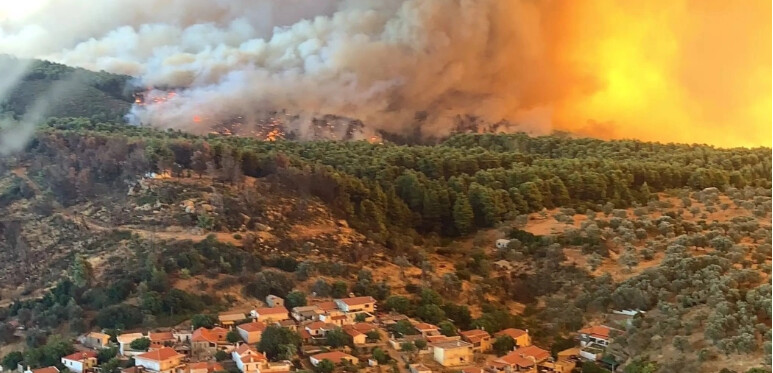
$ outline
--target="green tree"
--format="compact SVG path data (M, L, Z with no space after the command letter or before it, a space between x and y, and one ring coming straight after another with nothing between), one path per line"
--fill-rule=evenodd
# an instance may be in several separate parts
M427 341L423 339L418 339L414 341L414 344L418 350L422 350L426 348L427 346Z
M474 213L469 201L465 195L459 195L454 203L453 210L453 214L454 224L458 232L463 235L467 234L472 232L474 225Z
M623 254L620 255L619 260L620 264L626 266L629 271L635 266L639 263L635 250L630 249L626 249Z
M348 339L345 332L341 328L337 328L327 332L325 335L326 344L333 348L343 347L343 346L347 345Z
M417 316L423 320L429 323L436 324L446 319L446 315L442 308L435 304L426 304L419 307L416 311Z
M376 330L371 330L366 333L366 336L367 340L372 341L379 341L381 338L381 333L380 333Z
M341 281L337 281L333 283L331 291L331 296L335 298L343 298L347 296L348 294L348 288L345 282Z
M327 359L324 359L321 361L315 366L314 371L317 373L332 373L335 368L335 366L333 362Z
M285 301L287 308L291 309L297 307L306 306L307 302L305 293L295 290L289 293L285 296Z
M512 351L516 344L513 338L509 336L505 335L501 335L496 338L492 346L497 356L502 356Z
M416 350L416 346L411 342L402 342L400 345L401 351L403 351L409 353L413 352Z
M216 317L212 315L201 314L197 314L191 317L192 328L197 329L202 327L206 328L210 328L214 327L214 326L217 321Z
M226 334L226 339L229 343L233 343L234 344L241 341L241 338L239 334L236 330L231 330Z
M70 271L72 280L75 285L80 288L88 287L92 284L94 275L92 266L85 258L79 254L77 254L74 260Z
M134 340L130 344L131 349L135 350L136 351L147 351L150 346L151 343L149 339L145 337Z
M398 333L403 336L408 335L412 335L416 333L416 330L411 323L407 320L399 320L394 324L393 329L396 333Z
M228 353L222 350L218 350L215 354L215 359L218 361L223 361L228 359L229 357Z
M99 363L106 363L112 359L117 355L118 349L117 347L108 347L110 348L105 348L98 350L97 355L97 359Z
M118 358L114 357L112 358L106 362L100 365L101 371L107 373L114 373L119 371L120 364L120 360Z
M456 326L452 323L448 321L443 321L438 324L441 334L442 334L446 336L456 336L457 334L457 330Z
M381 348L380 347L376 347L373 351L373 358L380 364L386 364L389 360L390 359L388 354Z
M271 325L264 330L261 336L261 339L258 345L258 349L266 354L269 359L275 359L282 353L286 352L287 347L281 347L284 345L289 345L294 349L300 345L300 337L294 332L286 328L275 325Z
M675 348L681 352L684 352L689 346L689 341L687 337L678 335L673 338L672 343Z
M399 296L391 296L384 302L385 309L388 311L393 311L404 314L408 313L411 307L411 303L409 299L405 297Z
M18 367L16 366L23 361L24 357L22 353L18 351L12 351L5 355L2 360L2 365L5 369L9 370L14 370Z

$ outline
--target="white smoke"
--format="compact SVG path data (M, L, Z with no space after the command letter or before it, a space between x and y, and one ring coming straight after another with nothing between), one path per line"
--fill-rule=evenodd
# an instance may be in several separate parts
M540 22L535 3L529 0L187 0L38 0L31 9L0 20L0 53L47 59L86 68L134 75L141 86L163 86L181 88L174 97L162 102L133 107L132 115L144 124L202 132L209 129L193 120L194 116L219 119L277 109L304 118L327 114L362 120L368 128L395 133L414 132L416 112L428 114L419 131L426 135L447 134L454 117L471 114L490 122L505 120L539 123L535 126L546 130L540 104L523 101L540 89L534 82L540 81ZM12 5L0 5L0 14L11 14Z

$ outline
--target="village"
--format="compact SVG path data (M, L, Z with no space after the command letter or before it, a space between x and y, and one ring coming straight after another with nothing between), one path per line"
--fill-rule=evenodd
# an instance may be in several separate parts
M284 299L270 294L260 306L250 310L224 312L216 316L211 327L200 326L186 330L175 329L125 332L113 335L94 331L80 336L75 344L76 353L61 357L62 370L53 366L33 370L20 364L17 369L21 373L58 373L62 371L77 373L99 373L103 370L98 364L98 353L105 349L114 348L123 368L121 373L202 373L225 372L258 373L282 373L294 371L312 371L320 373L343 371L418 373L447 372L480 373L521 372L571 372L585 361L593 361L599 366L614 370L616 364L603 354L611 336L620 329L604 325L592 325L577 331L577 347L559 351L555 357L546 349L533 344L528 330L509 328L492 334L482 329L460 331L454 335L444 335L440 327L413 319L398 313L381 313L377 311L377 301L369 296L354 297L352 293L348 298L329 300L322 299L287 310ZM260 349L260 342L270 334L292 336L299 344L274 345L274 340L266 342L282 352L270 355ZM636 312L622 311L610 316L624 323L630 323Z

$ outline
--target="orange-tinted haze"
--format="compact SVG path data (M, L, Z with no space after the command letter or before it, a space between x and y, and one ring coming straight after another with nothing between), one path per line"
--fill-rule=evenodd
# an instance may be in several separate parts
M763 0L670 0L656 1L582 0L556 3L551 15L545 18L551 47L550 58L560 93L552 108L552 121L555 129L602 138L632 138L665 142L705 143L721 146L771 146L771 2Z

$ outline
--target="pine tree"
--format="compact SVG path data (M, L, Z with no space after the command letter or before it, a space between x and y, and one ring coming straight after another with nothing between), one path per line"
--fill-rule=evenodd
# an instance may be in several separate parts
M460 195L455 199L453 211L454 225L460 234L467 234L473 231L474 223L474 214L468 199L464 195Z

